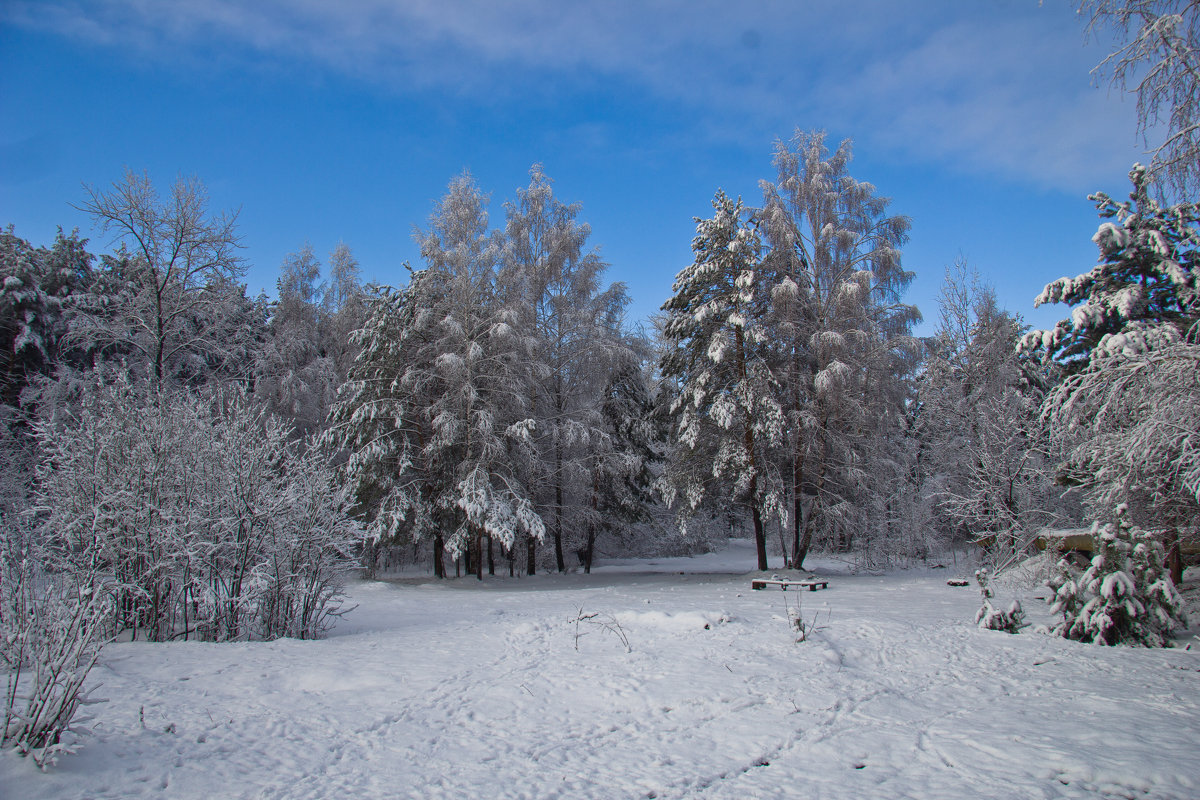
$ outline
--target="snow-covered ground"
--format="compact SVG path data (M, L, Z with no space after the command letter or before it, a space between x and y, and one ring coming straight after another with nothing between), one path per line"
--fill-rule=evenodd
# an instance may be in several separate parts
M1200 798L1200 651L1099 648L1029 633L1015 636L975 628L978 590L947 586L954 569L853 576L834 560L810 564L831 583L819 593L748 590L753 550L738 542L726 552L707 557L607 564L593 574L431 582L355 583L350 589L357 606L324 642L113 644L95 668L97 736L46 774L11 752L0 757L0 795L6 798L948 798ZM787 602L820 627L800 644L787 624ZM1028 591L1025 606L1043 621L1046 612Z

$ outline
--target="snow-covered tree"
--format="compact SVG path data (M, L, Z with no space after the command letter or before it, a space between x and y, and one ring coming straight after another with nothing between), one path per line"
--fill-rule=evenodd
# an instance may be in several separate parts
M273 412L293 426L297 437L314 435L322 429L337 390L338 378L334 360L323 354L321 288L318 284L321 266L307 243L300 251L285 258L278 281L278 298L272 309L267 340L260 349L255 367L255 395Z
M679 499L683 518L697 511L708 492L715 491L745 505L750 511L756 545L758 569L767 570L766 518L773 514L786 519L780 479L774 467L774 450L783 442L785 418L778 399L778 382L771 369L776 357L771 329L766 326L772 282L765 271L757 222L741 203L719 191L713 201L714 217L697 220L697 232L693 241L694 263L676 275L673 297L662 306L668 315L663 330L667 348L661 363L662 374L678 388L669 405L675 444L664 489L671 504Z
M1066 480L1081 487L1096 517L1119 503L1129 504L1128 517L1135 523L1160 532L1170 556L1172 579L1177 583L1182 580L1181 539L1196 539L1200 504L1200 345L1193 334L1183 341L1131 355L1117 354L1093 357L1092 366L1068 379L1047 398L1046 412Z
M791 502L791 564L801 567L818 525L847 544L855 529L851 519L861 508L863 486L871 481L866 471L877 459L876 448L896 431L908 397L907 377L915 367L919 349L909 333L920 314L900 300L913 275L901 268L899 247L907 240L908 218L887 215L888 199L877 195L875 187L850 176L851 144L847 139L831 155L822 132L797 132L790 143L778 142L776 152L777 183L763 181L764 205L761 217L769 252L764 261L771 273L772 337L784 350L777 372L788 431L785 470Z
M996 608L993 602L995 592L991 585L991 577L987 569L976 570L975 577L980 587L982 603L976 617L976 624L985 629L1002 631L1010 633L1017 633L1023 628L1027 626L1019 600L1014 600L1007 609Z
M59 230L52 249L36 247L16 236L11 228L0 232L0 404L18 407L23 392L38 378L51 376L62 360L61 341L69 329L72 297L89 289L92 281L92 257L85 249L87 242L74 232L68 235Z
M365 316L365 296L360 281L360 269L351 249L345 242L340 241L329 257L328 278L322 300L322 350L325 356L332 360L338 384L343 383L358 352L351 335L361 326Z
M1050 584L1055 593L1052 610L1063 615L1063 621L1052 628L1053 632L1067 638L1106 645L1124 644L1149 647L1167 647L1173 630L1186 627L1182 603L1174 584L1162 569L1163 549L1154 537L1132 525L1123 505L1117 507L1113 521L1101 526L1097 522L1093 529L1096 550L1089 567L1081 574L1064 558Z
M940 299L940 321L920 383L920 435L926 448L923 492L935 503L935 522L944 537L968 538L984 544L995 568L1000 569L1025 552L1037 530L1050 522L1057 505L1039 407L1044 393L1041 374L1014 350L1022 327L1018 319L997 307L994 291L968 276L964 263L948 269Z
M1139 130L1147 142L1163 133L1166 137L1152 148L1151 175L1159 183L1176 191L1182 197L1194 196L1200 187L1200 5L1193 0L1080 0L1078 12L1088 17L1087 34L1099 38L1109 32L1116 41L1116 49L1093 70L1095 76L1109 75L1112 85L1136 93Z
M1129 173L1134 187L1128 201L1116 202L1101 192L1092 196L1104 221L1093 239L1101 252L1098 265L1077 278L1062 278L1048 285L1037 301L1076 304L1069 319L1059 322L1052 330L1031 332L1022 341L1023 350L1062 362L1071 374L1046 400L1043 411L1051 426L1064 482L1082 487L1094 518L1104 520L1116 504L1127 504L1131 523L1159 529L1171 554L1173 578L1180 579L1179 537L1194 534L1200 487L1193 475L1200 473L1194 451L1197 348L1195 327L1200 317L1197 274L1200 269L1200 204L1187 202L1165 207L1149 196L1146 171L1138 165Z
M653 490L655 475L661 464L661 436L645 372L641 364L629 362L615 369L605 388L601 411L603 426L592 434L588 449L588 466L591 479L587 512L583 515L585 533L580 557L586 573L590 573L596 551L597 539L601 533L608 533L620 539L635 525L649 522L654 501Z
M433 399L421 393L435 387L419 379L429 368L432 331L430 323L434 309L424 306L431 293L423 287L429 277L427 271L414 272L405 290L374 286L366 301L363 327L354 335L359 352L331 410L330 425L322 439L348 454L345 470L368 521L368 535L372 548L396 541L402 533L415 542L431 541L435 576L444 577L445 530L451 521L448 512L433 505L437 486L445 480L452 464L435 463L427 446L433 439L432 420L426 412Z
M362 498L373 506L370 533L376 541L389 541L406 526L412 536L435 535L435 570L442 545L454 557L467 552L472 570L481 578L484 540L511 549L519 535L541 539L545 529L517 467L520 451L532 447L533 420L527 415L528 400L523 391L525 345L513 310L495 299L501 243L487 228L486 198L466 173L453 181L430 220L428 229L417 234L427 269L414 274L405 292L383 291L374 301L359 339L362 349L335 410L329 438L350 453L347 469Z
M593 530L582 518L594 515L596 466L615 447L603 415L604 394L615 371L637 365L638 357L621 327L628 298L623 284L601 285L607 267L595 250L585 250L590 227L576 220L581 206L564 204L553 195L552 182L537 164L531 170L529 187L517 191L517 200L506 205L505 252L500 287L510 294L496 298L513 312L530 348L524 377L530 401L531 436L537 450L528 479L537 496L537 508L553 540L557 570L565 570L564 543L569 531ZM533 544L529 542L527 570L531 573L536 569Z
M210 213L207 190L197 178L178 179L165 199L158 194L147 175L129 171L107 191L90 186L80 209L90 214L101 233L110 235L119 248L114 257L106 260L106 278L75 304L79 313L71 336L76 341L110 348L143 365L157 383L174 373L189 378L239 355L237 302L245 293L236 280L242 273L235 213Z
M1136 164L1129 174L1133 187L1127 201L1116 201L1101 191L1091 196L1103 221L1093 238L1100 252L1098 264L1091 271L1073 278L1063 277L1047 285L1034 304L1063 303L1074 306L1069 319L1058 322L1053 329L1028 333L1021 344L1026 351L1040 352L1045 360L1055 359L1075 372L1087 366L1093 354L1136 354L1179 339L1200 317L1200 297L1197 279L1200 263L1200 203L1188 202L1165 206L1150 196L1147 169Z

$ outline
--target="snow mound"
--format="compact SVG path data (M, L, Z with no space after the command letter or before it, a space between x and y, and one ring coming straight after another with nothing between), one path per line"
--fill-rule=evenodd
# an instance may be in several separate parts
M617 622L623 626L633 628L650 628L675 632L686 632L712 629L733 619L732 615L722 612L685 611L672 614L656 611L641 612L623 611L613 615Z

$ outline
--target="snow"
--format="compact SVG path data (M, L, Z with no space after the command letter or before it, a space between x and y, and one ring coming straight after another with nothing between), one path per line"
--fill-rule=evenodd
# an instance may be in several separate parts
M107 647L89 681L108 702L93 707L99 734L45 775L11 752L0 758L0 798L774 798L1151 797L1177 799L1200 797L1200 765L1193 756L1200 737L1200 652L1097 647L1031 633L1013 635L976 628L979 591L945 585L964 570L926 569L880 575L853 574L844 562L818 558L807 565L831 584L817 593L749 590L752 544L737 541L726 551L701 557L603 563L591 573L436 582L418 577L351 585L354 610L322 641L283 640L266 643L118 643ZM1016 590L1034 624L1048 622L1043 589ZM803 619L818 622L808 641L797 643L787 618L798 602ZM998 586L999 600L1007 604L1014 590ZM601 625L575 622L592 613Z

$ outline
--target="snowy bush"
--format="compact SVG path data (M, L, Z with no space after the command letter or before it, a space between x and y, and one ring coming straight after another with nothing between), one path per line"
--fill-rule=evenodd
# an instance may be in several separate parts
M39 505L72 571L104 573L111 589L114 627L157 642L179 637L216 641L319 635L341 592L343 575L358 537L358 526L349 518L347 497L335 487L331 471L318 453L292 438L289 429L256 407L241 392L173 392L97 374L70 411L42 421L36 429L43 452Z
M32 758L43 769L54 763L60 753L73 751L80 736L86 733L86 718L76 717L80 707L90 701L82 686L106 639L104 598L85 585L80 589L44 569L47 553L35 544L29 527L0 516L0 524L4 527L0 542L0 668L6 675L0 743Z
M1115 521L1093 529L1097 549L1088 568L1081 574L1065 559L1059 563L1058 572L1048 584L1055 592L1052 610L1063 615L1063 621L1051 629L1055 634L1080 641L1109 645L1122 644L1151 647L1169 647L1171 631L1186 626L1181 598L1163 567L1164 553L1162 546L1151 535L1132 526L1128 519L1126 506L1117 507Z
M982 605L976 616L976 624L986 629L1004 631L1010 633L1017 633L1027 625L1024 618L1024 613L1019 601L1015 599L1007 610L996 609L992 602L995 594L990 584L990 577L987 569L981 569L976 571L975 575L980 587L982 599Z
M353 556L352 550L361 538L359 527L348 515L348 499L345 491L333 489L333 474L317 450L309 449L291 453L288 484L285 493L289 511L285 524L272 526L270 538L257 571L262 586L257 598L259 637L266 639L285 637L308 639L320 638L333 618L340 615L345 572Z

